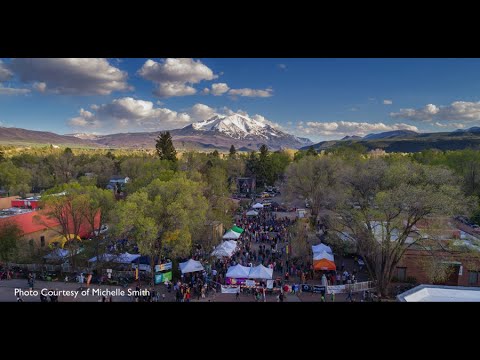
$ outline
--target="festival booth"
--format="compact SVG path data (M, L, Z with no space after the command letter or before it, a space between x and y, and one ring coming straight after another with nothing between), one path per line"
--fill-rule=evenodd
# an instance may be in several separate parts
M180 269L182 273L182 274L200 271L203 271L204 269L203 265L198 261L191 259L190 259L187 261L179 264Z
M312 250L314 254L316 253L320 253L324 251L330 254L333 254L332 249L328 246L324 244L320 243L322 244L312 246Z
M254 210L251 210L247 212L246 215L249 216L258 216L259 213L258 212Z
M260 264L260 265L251 268L249 273L248 278L253 279L272 279L273 275L273 269L268 268Z
M313 260L314 270L335 271L336 267L333 254L331 254L325 251L321 251L323 252L318 252L313 254Z
M88 262L96 262L99 260L105 262L111 262L123 264L130 264L141 256L140 254L131 254L127 252L120 254L112 254L106 253L102 255L99 256L98 260L96 256L88 260Z
M228 268L226 275L226 284L231 285L239 285L244 284L247 279L248 279L251 267L246 267L239 264L238 265L232 266Z
M253 205L252 208L255 209L263 209L264 207L264 205L260 203L257 203Z
M223 239L231 239L235 240L239 238L241 234L238 233L234 231L230 230L223 235Z
M240 234L242 234L244 231L244 229L235 225L229 230L239 233Z
M223 243L222 243L215 248L211 255L217 257L217 258L228 257L228 258L231 257L234 251Z
M214 256L218 258L225 257L231 257L235 251L237 247L237 241L233 240L229 240L223 242L215 248L211 255Z

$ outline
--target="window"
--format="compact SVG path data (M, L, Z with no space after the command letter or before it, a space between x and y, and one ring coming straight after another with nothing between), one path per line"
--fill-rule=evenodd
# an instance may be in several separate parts
M45 236L41 236L40 239L41 247L44 247L45 245Z
M396 277L398 280L399 281L406 281L406 267L397 267L396 270Z
M469 271L469 279L468 281L469 285L477 285L479 280L479 272L475 271Z

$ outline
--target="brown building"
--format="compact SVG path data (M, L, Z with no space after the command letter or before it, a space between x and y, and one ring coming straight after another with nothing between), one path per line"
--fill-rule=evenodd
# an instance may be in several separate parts
M400 281L405 281L414 280L418 283L428 284L432 283L444 285L459 286L480 286L480 253L477 251L463 252L465 251L448 251L436 250L434 251L417 248L413 248L406 251L396 268L395 277ZM448 269L449 278L439 281L432 281L432 268L439 265ZM435 261L438 265L432 265Z

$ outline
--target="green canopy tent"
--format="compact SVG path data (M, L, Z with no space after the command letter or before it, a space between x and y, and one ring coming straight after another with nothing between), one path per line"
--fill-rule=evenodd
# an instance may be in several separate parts
M234 226L230 229L233 231L240 234L244 232L244 229L241 228L237 226Z

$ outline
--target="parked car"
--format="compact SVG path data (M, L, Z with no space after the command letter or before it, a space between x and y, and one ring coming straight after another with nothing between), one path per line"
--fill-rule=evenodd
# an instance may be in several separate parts
M97 229L97 230L93 232L92 236L98 236L99 234L102 235L106 233L109 229L108 225L104 224L103 224L100 229Z

